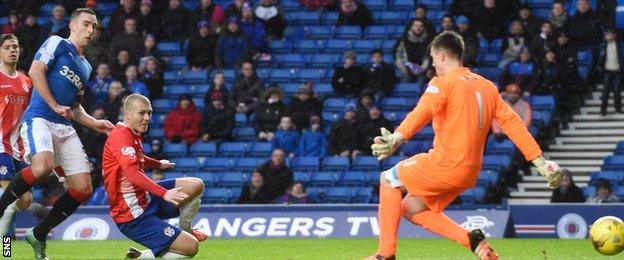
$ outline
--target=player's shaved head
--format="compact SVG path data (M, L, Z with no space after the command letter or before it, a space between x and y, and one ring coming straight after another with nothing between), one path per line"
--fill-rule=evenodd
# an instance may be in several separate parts
M461 35L455 32L451 31L447 31L440 34L434 38L430 45L433 52L434 51L443 51L451 58L461 61L463 58L465 47L463 39Z
M124 124L129 128L136 134L142 134L147 132L148 128L151 118L152 112L151 103L148 98L142 95L138 94L131 94L125 98L123 103L124 119Z
M143 104L149 106L151 109L151 104L150 100L146 97L140 94L134 94L130 95L126 97L123 106L124 111L128 112L132 112L136 110L139 106L139 104Z

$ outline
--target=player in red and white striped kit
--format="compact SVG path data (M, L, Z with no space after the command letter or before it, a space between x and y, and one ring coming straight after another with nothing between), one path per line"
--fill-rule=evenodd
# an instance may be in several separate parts
M147 98L139 94L132 94L127 97L124 103L124 118L123 123L118 123L113 129L105 144L102 162L104 185L109 198L110 214L123 234L134 241L150 249L142 251L132 248L127 253L127 258L152 258L161 256L165 258L182 258L195 256L198 249L198 242L207 239L206 235L197 230L192 230L191 224L192 220L197 213L204 188L203 181L197 178L181 178L165 180L156 183L146 176L144 170L148 168L172 169L175 165L166 160L159 161L144 155L141 135L147 131L151 116L152 110L150 102ZM176 217L180 216L180 228L169 224L165 219Z

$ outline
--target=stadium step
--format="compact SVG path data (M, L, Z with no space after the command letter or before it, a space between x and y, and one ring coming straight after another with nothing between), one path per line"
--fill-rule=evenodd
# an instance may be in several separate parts
M605 156L612 155L613 151L585 151L581 153L577 151L571 151L567 152L546 152L544 153L545 157L554 160L558 161L558 159L570 159L574 158L583 159L601 159L605 157Z
M616 144L553 144L548 146L549 150L552 151L575 151L573 152L579 153L579 151L612 151L616 148Z
M601 159L558 159L557 162L559 165L572 166L601 166L603 162L604 161L600 158Z
M551 188L547 186L546 182L542 182L540 183L519 183L518 186L518 191L531 191L531 192L535 191L552 192ZM576 185L582 188L588 185L585 183L580 183ZM578 183L578 180L574 180L577 181Z
M584 107L580 108L580 113L583 114L599 114L600 112L600 107L598 106L593 106L591 107ZM609 106L606 111L607 111L608 114L612 114L616 111L614 107L613 106Z
M600 122L572 122L568 124L568 129L571 130L597 129L616 129L622 131L619 133L624 133L624 121L610 121L602 122L598 121Z
M574 121L624 121L624 114L615 114L611 113L613 114L608 114L604 116L603 116L599 114L577 114L573 116Z
M555 139L555 143L558 144L614 144L624 139L624 138L617 136L591 136L589 137L556 137Z
M507 200L508 204L549 204L550 202L550 197L546 198L510 198Z
M624 139L624 129L581 129L583 130L578 129L575 129L571 130L561 130L560 133L561 136L617 136L621 138L622 139Z
M523 176L523 183L536 183L534 182L544 183L545 185L544 177L543 177L539 175L534 175L530 176ZM574 176L574 181L576 182L580 182L582 183L587 182L590 180L590 176L585 174L586 175Z
M510 193L511 197L531 198L550 198L551 194L552 196L552 191L530 191L532 192L524 191L513 191L511 192Z

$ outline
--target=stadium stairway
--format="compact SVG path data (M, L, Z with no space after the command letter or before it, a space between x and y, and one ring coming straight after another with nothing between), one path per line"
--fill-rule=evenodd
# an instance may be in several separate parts
M589 181L591 172L600 171L605 157L613 154L618 142L624 139L624 114L616 114L613 105L613 96L609 100L608 114L604 117L600 115L601 93L602 85L599 85L597 90L593 92L589 98L585 100L585 105L580 108L580 112L574 115L567 129L561 129L558 136L554 138L554 142L545 149L545 157L555 161L563 168L567 169L573 174L575 182L579 187L585 187ZM552 192L547 186L543 178L539 176L533 166L531 176L523 176L523 181L518 184L518 191L511 192L508 203L549 203Z

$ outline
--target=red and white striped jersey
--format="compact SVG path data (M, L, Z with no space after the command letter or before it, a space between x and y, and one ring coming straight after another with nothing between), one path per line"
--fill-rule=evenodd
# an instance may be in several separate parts
M0 128L0 137L2 140L2 144L0 147L0 153L6 153L11 155L16 159L22 159L24 152L23 144L20 138L19 129L20 123L24 112L30 101L33 87L30 78L18 72L15 77L8 76L4 72L0 71Z

